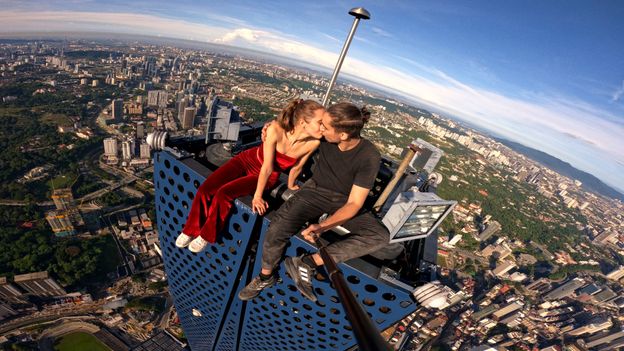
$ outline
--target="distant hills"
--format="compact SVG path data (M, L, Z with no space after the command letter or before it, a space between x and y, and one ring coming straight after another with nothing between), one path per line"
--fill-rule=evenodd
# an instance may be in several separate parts
M569 178L578 180L582 182L582 187L589 191L594 192L612 198L624 201L624 195L603 182L594 176L586 172L577 169L568 163L546 153L509 140L498 138L494 138L498 141L516 151Z

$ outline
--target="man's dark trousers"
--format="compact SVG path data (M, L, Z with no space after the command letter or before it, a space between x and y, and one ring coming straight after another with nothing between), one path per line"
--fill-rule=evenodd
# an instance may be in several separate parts
M263 245L262 268L272 270L277 266L291 237L301 230L305 222L316 223L321 215L325 213L332 214L346 203L348 196L326 189L317 186L313 180L308 180L296 194L280 207L273 218L266 234ZM352 232L341 239L326 246L328 253L337 263L360 257L378 250L387 245L389 240L389 233L386 227L368 211L361 212L341 226Z

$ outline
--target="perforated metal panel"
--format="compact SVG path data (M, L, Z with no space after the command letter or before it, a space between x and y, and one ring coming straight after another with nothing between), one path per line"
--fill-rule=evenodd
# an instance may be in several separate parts
M220 234L218 242L199 254L195 254L186 249L177 248L174 243L186 220L191 203L197 189L203 180L201 176L166 152L158 152L154 166L155 196L159 234L170 290L185 333L193 350L211 350L215 341L233 291L250 236L256 217L248 208L237 201L234 207L227 226L228 230ZM201 316L192 315L194 309L200 312Z
M345 350L355 345L353 334L337 296L329 281L320 274L314 280L318 301L313 303L302 296L286 274L282 264L280 271L282 282L262 292L256 299L243 304L236 296L237 292L248 283L248 279L258 274L260 270L261 244L252 270L250 257L245 256L251 244L254 230L260 230L260 244L270 222L264 217L260 223L255 223L258 219L244 203L236 201L225 232L219 235L218 243L210 246L201 254L194 254L187 250L175 247L174 242L183 226L195 193L204 178L167 152L163 151L155 154L154 178L158 228L170 290L184 330L192 350L268 350ZM416 309L405 292L387 286L345 264L341 264L341 268L352 289L381 331ZM294 256L306 251L315 251L313 246L295 237L285 254Z

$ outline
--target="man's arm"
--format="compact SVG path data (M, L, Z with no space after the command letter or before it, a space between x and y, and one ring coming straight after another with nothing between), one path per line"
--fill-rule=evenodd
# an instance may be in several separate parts
M311 242L315 242L315 237L330 229L343 224L355 216L360 210L364 204L370 190L366 188L355 185L353 185L346 203L324 221L320 224L312 224L301 232L305 239Z

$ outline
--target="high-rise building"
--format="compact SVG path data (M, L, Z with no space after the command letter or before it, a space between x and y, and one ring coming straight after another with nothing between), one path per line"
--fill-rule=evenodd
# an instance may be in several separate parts
M123 117L123 99L114 99L112 105L112 116L113 120L117 123L122 121Z
M178 112L177 117L180 122L183 120L185 111L186 108L189 107L189 100L185 97L181 99L178 104Z
M175 246L175 238L181 230L196 189L194 184L201 184L208 169L191 159L179 159L167 149L154 155L155 194L159 240L170 291L183 329L192 350L306 350L346 350L354 348L356 342L345 312L329 279L313 280L319 301L313 303L305 299L297 290L291 278L286 275L283 266L279 271L281 282L266 289L256 299L243 303L236 295L260 270L261 244L257 252L252 253L251 247L262 241L270 220L253 213L245 199L237 199L227 225L219 235L219 244L200 254L194 254L187 250L181 250ZM362 259L356 259L339 265L359 301L367 300L363 307L379 330L384 330L416 310L417 306L413 301L409 290L391 284L379 283L380 268ZM293 237L285 255L296 256L298 252L315 250L313 246L298 237ZM392 280L390 274L385 274L388 283ZM432 251L437 252L434 239Z
M139 139L141 139L145 137L145 123L143 122L137 122L136 127L136 137Z
M153 90L148 92L148 106L153 107L165 107L167 106L168 94L166 91L160 90Z
M140 146L140 158L149 159L150 157L150 146L146 143L142 143Z
M184 115L182 121L181 120L182 129L188 129L193 128L196 111L197 110L193 107L188 107L184 109Z
M122 154L122 158L125 160L127 160L131 159L133 154L132 150L132 146L130 141L123 141L121 145Z
M14 278L15 283L28 292L36 296L59 296L67 294L65 290L52 278L49 275L47 271L39 272L17 275Z
M21 291L14 285L9 282L6 277L0 277L0 297L1 297L7 300L11 300L19 298L23 295Z
M103 140L104 146L104 152L105 156L117 156L118 152L118 144L117 139L113 138L107 138Z

